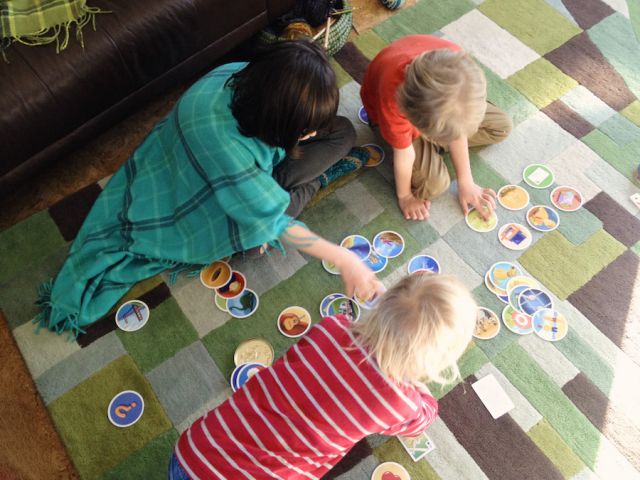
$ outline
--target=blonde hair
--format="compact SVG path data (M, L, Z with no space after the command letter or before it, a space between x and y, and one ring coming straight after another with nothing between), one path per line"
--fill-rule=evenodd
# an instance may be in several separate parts
M403 84L398 89L397 98L400 109L414 126L425 136L436 143L447 144L463 135L469 137L475 133L483 119L486 108L486 81L483 71L468 54L447 49L439 49L418 55L407 67Z
M359 345L365 348L381 369L383 373L394 380L403 382L434 381L443 384L451 383L461 377L456 363L470 342L475 325L477 306L470 293L459 280L452 276L418 272L405 277L385 293L377 306L369 315L353 325L352 329Z

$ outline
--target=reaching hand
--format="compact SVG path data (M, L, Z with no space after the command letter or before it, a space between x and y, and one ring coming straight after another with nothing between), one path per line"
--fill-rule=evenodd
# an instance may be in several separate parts
M384 287L371 270L354 254L350 253L343 264L339 266L345 290L345 295L351 298L357 290L358 296L364 299L371 299L377 294L383 291Z
M483 219L487 220L496 207L496 192L489 188L483 188L472 182L459 184L459 201L462 209L465 215L469 212L469 205L475 208Z
M431 203L429 200L424 200L416 198L413 194L409 194L409 195L399 198L399 206L403 214L407 220L426 220L430 217L429 210Z

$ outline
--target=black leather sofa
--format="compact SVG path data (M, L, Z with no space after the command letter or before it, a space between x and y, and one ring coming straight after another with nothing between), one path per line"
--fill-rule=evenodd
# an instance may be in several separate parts
M88 25L84 30L84 49L72 38L67 49L57 54L53 45L30 47L14 43L6 52L9 63L0 62L0 197L4 197L19 184L27 181L47 164L60 161L69 153L128 115L149 100L212 67L219 58L250 37L293 6L295 0L89 0L89 4L113 13L97 15L95 32Z

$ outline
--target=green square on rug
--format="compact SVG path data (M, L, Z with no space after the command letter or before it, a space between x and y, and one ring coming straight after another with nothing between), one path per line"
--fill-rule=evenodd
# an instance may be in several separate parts
M585 468L584 464L571 448L566 444L562 438L544 418L539 423L532 427L527 434L533 441L544 453L558 469L562 474L565 479L571 479Z
M620 113L635 124L640 126L640 100L635 100L621 111ZM640 2L637 4L640 5Z
M556 10L543 0L487 0L477 8L483 13L541 55L545 54L561 45L574 36L582 32L580 28L563 16Z
M140 449L134 452L116 467L105 474L99 480L120 480L161 479L165 478L167 474L169 461L176 443L179 436L175 429L171 429L157 437Z
M394 437L377 447L373 451L374 455L379 459L380 463L387 462L396 462L405 467L412 479L429 480L440 480L439 476L428 462L428 456L417 462L413 461L398 439Z
M117 465L134 452L140 449L160 434L169 430L172 426L150 385L129 356L122 356L50 404L50 412L56 427L82 478L89 479L96 478ZM142 396L145 402L143 415L138 422L127 428L118 428L111 424L107 415L108 404L116 394L125 390L134 390Z
M11 252L10 256L5 254L0 255L0 284L6 282L21 271L25 270L62 249L67 244L47 210L38 213L8 229L0 233L0 252Z
M158 306L152 309L147 323L143 329L135 332L127 332L118 330L117 334L125 348L143 372L148 372L158 365L198 339L198 335L190 322L185 316L174 298L171 297ZM154 348L149 348L150 344Z
M619 256L626 251L626 247L605 231L599 230L580 245L574 245L557 230L546 234L524 253L519 259L523 267L563 301L585 284L596 274Z
M565 74L553 64L544 58L540 58L512 75L507 79L508 83L517 89L535 105L539 108L543 108L564 95L578 85L576 81Z
M356 37L353 42L360 51L371 61L382 49L389 44L372 30L367 30Z
M391 42L407 35L416 34L432 34L451 22L457 19L475 7L470 0L421 0L414 6L399 12L373 29L385 42Z

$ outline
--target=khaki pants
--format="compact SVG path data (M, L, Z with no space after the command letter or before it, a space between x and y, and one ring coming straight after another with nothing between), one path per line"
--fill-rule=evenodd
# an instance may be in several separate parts
M419 137L412 143L416 153L411 180L413 194L418 198L431 199L447 191L450 184L450 177L442 156L440 152L442 148L423 137ZM487 110L478 130L468 141L470 147L495 144L505 139L512 130L512 122L507 114L494 105L487 103Z

